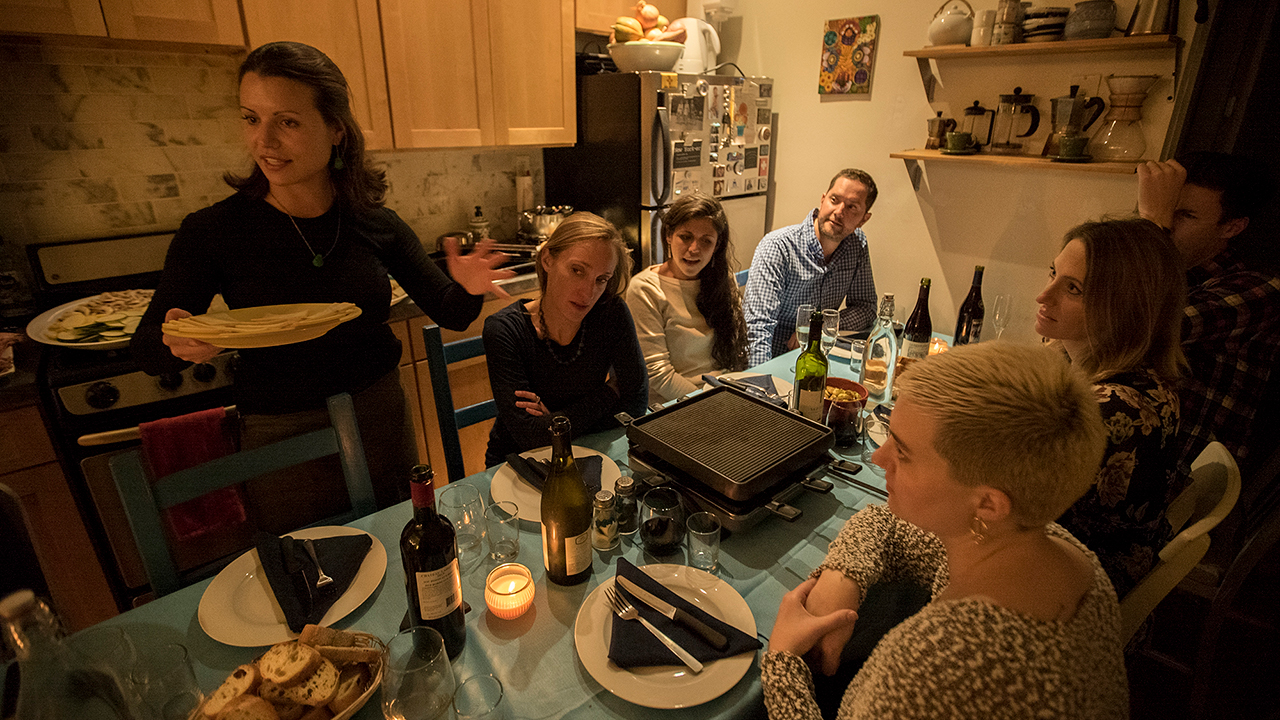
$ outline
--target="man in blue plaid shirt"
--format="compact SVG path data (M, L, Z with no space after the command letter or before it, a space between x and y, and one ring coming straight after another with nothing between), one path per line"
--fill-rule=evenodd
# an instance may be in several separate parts
M1244 469L1265 458L1275 443L1275 429L1259 421L1259 413L1266 409L1266 397L1276 397L1280 376L1280 274L1262 238L1247 236L1248 221L1269 203L1275 188L1266 168L1256 161L1220 153L1191 153L1180 161L1150 162L1138 168L1140 214L1167 229L1187 264L1188 298L1181 341L1192 373L1179 392L1181 408L1180 436L1184 471L1212 439L1222 442Z
M877 196L877 188L871 176L862 170L844 169L833 178L819 204L802 223L771 232L761 240L754 254L744 298L744 310L748 331L748 366L755 366L798 346L796 334L796 312L801 304L811 304L820 309L841 309L840 330L860 330L868 328L876 318L876 293L866 236L860 228L871 218L870 210Z

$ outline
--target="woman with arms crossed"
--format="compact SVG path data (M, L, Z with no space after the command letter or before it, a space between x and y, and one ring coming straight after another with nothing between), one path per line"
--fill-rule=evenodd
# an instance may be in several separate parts
M511 273L492 269L503 257L484 246L465 257L450 249L448 277L429 259L412 230L384 204L387 180L365 155L364 137L351 112L348 86L339 68L319 50L299 43L278 42L253 50L240 67L240 107L245 144L255 164L248 177L226 176L236 194L186 218L170 245L161 282L131 344L135 356L146 371L157 375L210 359L222 349L201 341L162 335L162 322L205 312L215 294L221 293L230 308L310 302L355 302L363 314L312 341L274 347L240 350L235 382L236 403L244 421L242 447L249 449L330 424L324 399L341 391L352 394L379 507L393 503L404 495L409 467L418 462L412 427L398 378L399 343L387 325L390 303L389 271L423 310L446 328L463 329L478 316L486 291L504 294L491 283ZM342 510L348 495L336 462L319 478L304 473L254 480L246 489L251 504L275 519L259 519L266 530L287 530Z
M611 223L593 214L580 211L563 220L539 250L535 261L541 294L533 301L518 301L486 319L483 334L491 386L498 411L486 452L486 465L491 467L505 461L506 456L550 444L549 415L564 414L571 422L575 437L618 426L614 414L624 411L637 418L646 412L647 378L631 315L622 299L630 276L631 254L617 229Z
M1106 435L1089 383L1059 355L1046 348L979 343L924 359L902 376L888 438L874 458L886 471L888 505L870 505L850 518L809 580L784 596L761 667L766 708L772 720L820 717L803 655L814 650L816 663L830 673L849 637L867 588L882 580L911 580L932 585L932 602L885 634L847 688L838 718L1122 718L1128 715L1127 685L1119 635L1119 611L1115 593L1096 556L1052 521L1091 484Z
M746 330L740 295L729 264L732 248L727 218L718 200L698 193L681 196L664 214L662 231L667 260L662 264L643 269L632 279L627 291L627 303L633 316L648 371L650 403L672 401L702 387L702 374L742 370L745 366Z

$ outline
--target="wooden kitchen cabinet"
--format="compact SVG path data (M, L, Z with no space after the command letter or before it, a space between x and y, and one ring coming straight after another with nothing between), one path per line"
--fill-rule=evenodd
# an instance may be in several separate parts
M415 148L572 144L576 137L575 95L576 85L573 64L574 0L526 0L518 3L507 0L381 0L380 5L385 59L396 148Z
M91 36L125 39L229 45L243 45L245 41L237 0L4 0L0 5L0 32L13 32Z
M377 0L242 0L249 47L254 48L270 42L289 40L306 43L320 49L338 65L350 85L353 112L364 134L367 149L392 149L393 140Z
M36 407L28 406L0 413L0 483L9 487L17 494L31 527L32 542L44 573L56 611L71 630L78 630L118 614L115 602L78 510Z
M632 16L637 3L624 0L577 0L575 17L576 29L581 32L608 36L615 20L620 16ZM673 20L677 16L670 16Z

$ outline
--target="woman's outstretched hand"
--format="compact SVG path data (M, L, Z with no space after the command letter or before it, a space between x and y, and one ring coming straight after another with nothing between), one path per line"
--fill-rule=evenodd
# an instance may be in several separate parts
M472 251L464 255L460 253L456 239L450 238L445 241L446 261L450 276L472 295L482 295L489 291L501 298L510 298L509 293L493 283L515 276L515 271L494 269L509 257L504 253L493 250L494 241L490 239L481 240Z
M195 363L201 363L206 362L224 349L199 340L163 334L162 339L163 343L170 348L171 353L180 359ZM171 308L166 313L165 322L192 316L191 312L178 308Z
M769 650L779 650L802 656L815 646L822 638L838 630L850 630L857 619L857 612L850 609L842 609L820 616L812 614L804 607L809 594L817 583L817 578L811 578L783 596L769 643Z

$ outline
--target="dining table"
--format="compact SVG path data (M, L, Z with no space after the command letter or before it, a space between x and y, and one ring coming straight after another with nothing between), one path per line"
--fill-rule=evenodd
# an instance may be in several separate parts
M594 679L575 651L575 621L586 598L599 584L614 575L617 559L624 558L641 567L653 563L686 564L685 549L673 557L655 558L646 554L636 534L625 537L614 551L595 551L592 575L580 585L558 586L545 578L538 524L521 520L519 561L531 571L536 586L532 608L514 620L501 619L487 609L484 594L487 573L499 562L488 558L462 576L467 644L452 664L458 683L471 676L492 674L502 682L511 717L532 720L556 718L765 718L759 668L760 648L746 673L734 685L714 699L693 706L671 709L647 707L619 698ZM880 495L831 475L832 489L826 493L806 491L789 502L801 512L792 522L775 516L722 537L716 576L743 598L754 618L758 639L766 646L783 595L800 584L819 563L846 520L865 505L884 501ZM202 628L197 610L211 580L201 581L103 622L126 630L140 654L173 642L187 646L198 683L206 694L215 689L237 666L252 661L267 648L230 646L212 639ZM387 567L380 584L370 597L333 626L368 633L387 641L400 631L408 605L399 545L400 533L413 514L409 501L354 520L348 526L372 534L386 547ZM624 427L577 438L573 444L605 454L627 473L628 443ZM790 351L751 370L791 382L798 351ZM857 363L833 353L828 376L856 379ZM487 500L496 466L456 481L475 486ZM378 693L354 717L368 720L382 716ZM856 477L874 488L884 489L884 478L865 465ZM654 699L660 704L679 704L678 694ZM862 463L857 446L847 453L847 460Z

